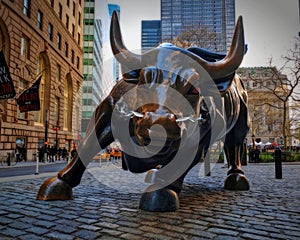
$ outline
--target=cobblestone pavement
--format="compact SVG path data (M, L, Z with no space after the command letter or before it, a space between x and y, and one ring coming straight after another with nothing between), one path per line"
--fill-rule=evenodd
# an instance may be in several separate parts
M101 180L94 178L96 174L102 175L105 179L113 179L115 174L119 182L119 168L113 165L92 168L84 174L81 184L73 189L74 195L74 200L66 201L35 201L36 194L42 182L46 179L46 175L39 175L34 177L12 178L0 182L0 239L95 239L227 239L300 239L300 165L283 165L283 179L275 179L274 164L250 164L244 167L246 174L250 181L251 190L238 192L223 190L223 184L226 174L226 169L220 164L215 164L210 177L199 178L199 170L195 169L187 176L182 193L180 195L180 210L170 213L155 213L140 211L138 207L141 193L136 191L127 192L117 188L106 185ZM140 181L125 180L121 177L122 184L131 186L140 185Z

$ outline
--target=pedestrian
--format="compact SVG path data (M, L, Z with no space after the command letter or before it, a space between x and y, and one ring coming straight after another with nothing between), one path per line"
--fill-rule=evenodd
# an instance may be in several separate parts
M56 150L53 144L50 149L50 161L53 162L54 162L54 159Z
M58 152L57 150L58 160L61 160L62 154L62 148L59 147Z
M64 147L62 151L62 158L65 160L67 160L68 153L66 148Z
M260 151L256 146L254 153L254 155L255 163L259 163Z
M76 153L76 148L74 147L71 152L71 155L72 159L75 157Z
M39 162L43 162L44 156L44 147L42 146L38 148L39 160Z
M47 145L46 151L47 155L47 161L50 162L51 161L50 156L50 148L51 150L50 145Z
M20 155L21 153L20 152L20 148L18 145L15 150L16 162L20 162L21 160Z
M26 162L27 160L27 151L24 145L21 147L21 159L25 160L23 161Z

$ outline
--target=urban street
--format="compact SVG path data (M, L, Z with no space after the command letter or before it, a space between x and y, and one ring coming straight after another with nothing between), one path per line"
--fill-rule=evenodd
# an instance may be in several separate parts
M300 197L299 188L300 184L299 179L300 164L282 164L283 179L276 179L274 163L268 164L259 164L251 163L244 167L244 171L250 182L250 191L232 191L224 190L223 185L227 169L221 164L215 164L209 177L199 177L199 167L195 167L186 178L183 189L180 195L180 207L176 212L162 213L141 211L138 207L142 192L130 191L130 189L138 189L142 182L133 180L126 176L127 182L123 180L120 187L114 187L114 183L108 184L104 179L119 179L123 173L130 174L120 169L120 163L110 164L95 162L88 167L79 186L73 189L74 199L65 201L41 201L35 200L38 189L44 180L50 176L55 176L56 172L5 178L0 178L0 239L128 239L288 239L299 239L300 209L299 201Z

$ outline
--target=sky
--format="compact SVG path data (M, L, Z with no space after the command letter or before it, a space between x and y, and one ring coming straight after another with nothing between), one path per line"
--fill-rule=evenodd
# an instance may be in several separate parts
M243 17L245 36L245 40L248 45L248 51L241 66L246 67L269 66L269 59L273 58L273 65L280 67L282 63L281 57L287 54L288 49L292 47L296 37L300 29L298 0L236 0L236 18L241 14ZM141 20L156 20L160 19L160 0L110 0L109 3L115 3L120 5L121 11L120 23L124 41L128 49L134 51L141 48ZM105 27L110 25L106 22Z

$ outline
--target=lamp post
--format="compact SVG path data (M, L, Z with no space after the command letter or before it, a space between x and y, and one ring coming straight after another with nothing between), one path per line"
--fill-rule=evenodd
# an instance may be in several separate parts
M55 126L53 130L56 132L55 139L55 147L57 151L58 147L58 131L59 127L57 124L56 127Z
M255 148L255 135L253 133L252 138L252 145L254 146L252 146L254 150Z
M49 116L48 109L46 109L46 113L45 126L45 134L44 149L44 162L46 162L47 158L47 153L48 137L48 126Z

